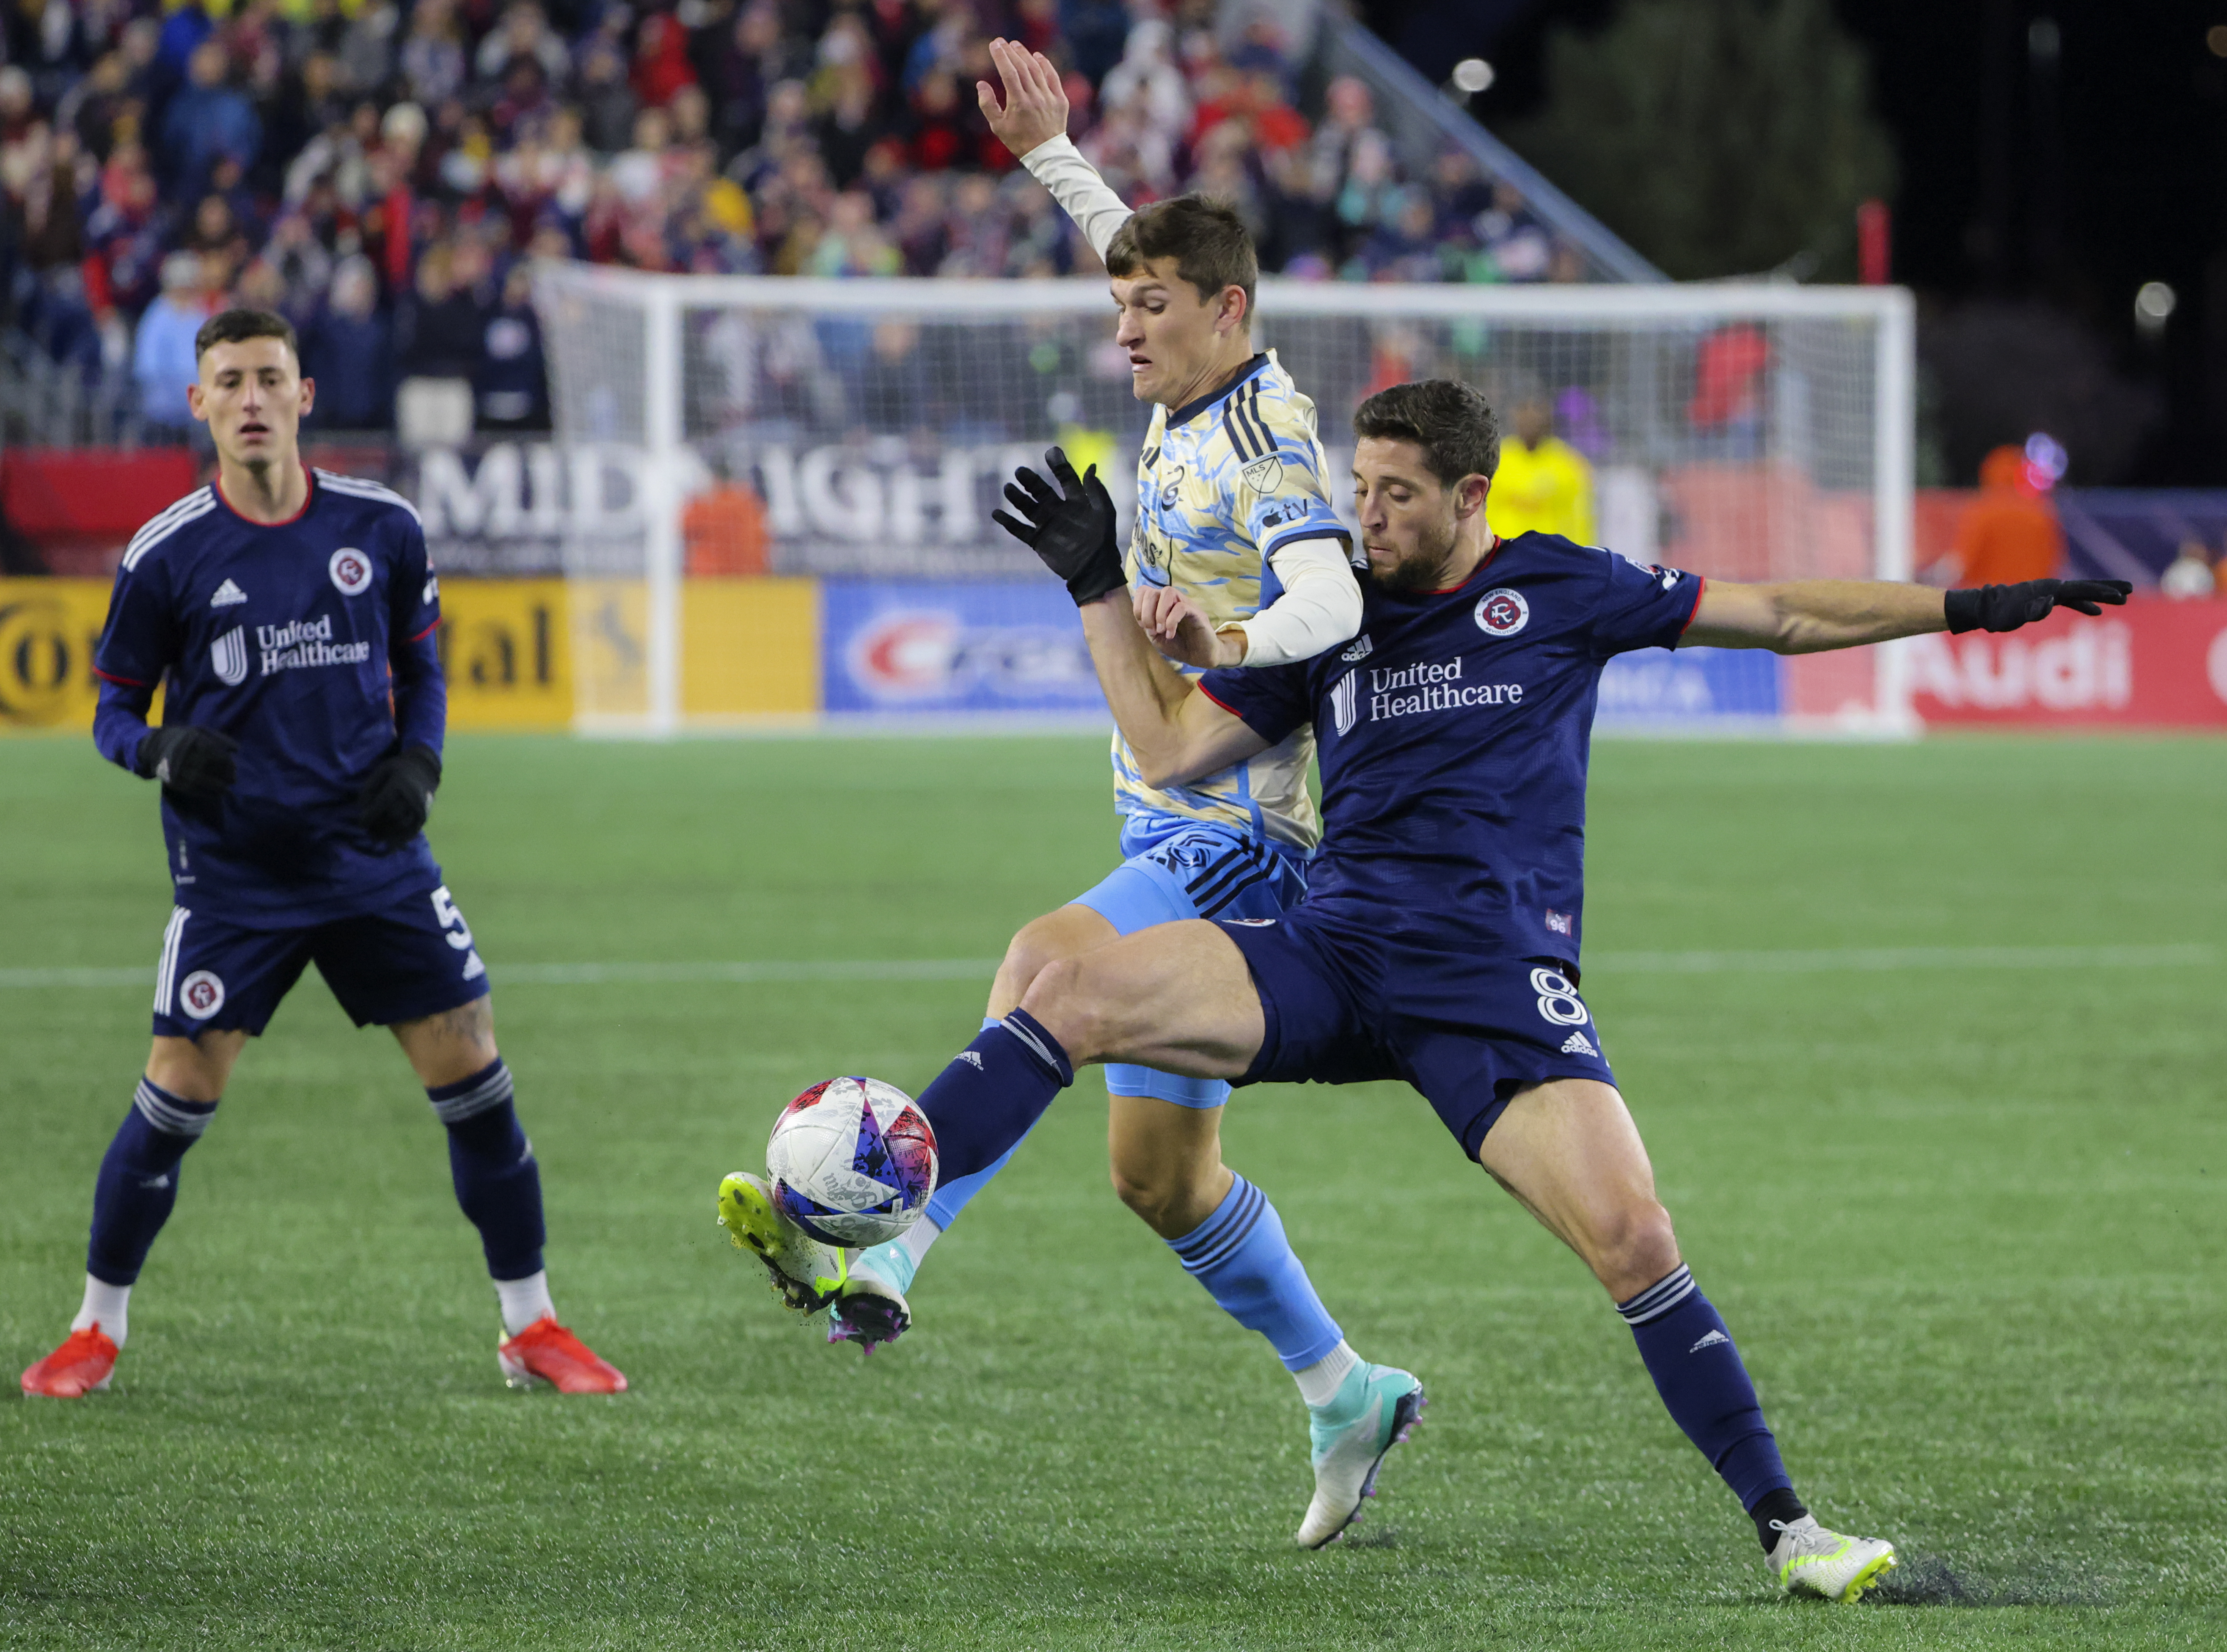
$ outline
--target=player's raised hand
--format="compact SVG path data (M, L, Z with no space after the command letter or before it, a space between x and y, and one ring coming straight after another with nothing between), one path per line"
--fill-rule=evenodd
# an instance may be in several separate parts
M2130 583L2120 580L2041 580L1954 590L1946 593L1943 609L1949 631L1958 634L1981 628L1992 632L2007 632L2047 616L2056 607L2068 607L2091 616L2100 615L2101 604L2124 605L2133 588Z
M381 760L373 767L359 797L359 817L367 833L383 848L397 847L413 839L424 826L443 770L438 756L427 746L413 745Z
M1123 588L1126 583L1115 533L1115 510L1094 467L1078 479L1063 451L1056 446L1046 450L1045 460L1057 487L1028 467L1022 467L1003 493L1018 515L994 510L993 520L1034 551L1049 569L1063 579L1078 607Z
M140 776L157 779L165 788L195 800L211 800L221 796L236 781L238 740L220 731L196 725L165 725L150 730L141 742L136 754L135 770Z
M1001 38L992 40L988 48L1001 84L1003 95L986 80L977 81L978 103L995 135L1017 158L1065 132L1070 107L1057 69L1044 54L1033 53L1018 44Z
M1134 590L1132 601L1139 624L1156 647L1166 657L1203 669L1241 664L1247 646L1241 632L1220 632L1194 601L1172 585L1142 585Z

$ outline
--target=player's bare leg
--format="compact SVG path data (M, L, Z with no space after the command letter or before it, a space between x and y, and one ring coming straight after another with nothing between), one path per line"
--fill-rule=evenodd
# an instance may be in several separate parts
M498 1363L510 1386L525 1388L545 1381L568 1394L623 1392L627 1380L557 1321L541 1258L545 1237L538 1165L516 1115L511 1075L496 1047L490 997L483 995L438 1014L396 1024L390 1029L412 1066L448 1135L452 1178L460 1206L481 1234L506 1334L498 1343Z
M1333 1541L1358 1518L1386 1454L1408 1436L1426 1402L1421 1385L1409 1372L1361 1361L1328 1319L1266 1197L1221 1162L1218 1109L1190 1109L1146 1097L1117 1098L1108 1135L1114 1183L1123 1199L1161 1235L1228 1312L1270 1337L1297 1380L1308 1406L1315 1492L1295 1540L1311 1549ZM1124 1061L1195 1077L1237 1078L1249 1068L1267 1032L1258 992L1245 960L1218 924L1199 921L1160 925L1040 971L1022 1006L1077 1062Z
M73 1398L107 1388L118 1354L128 1338L128 1303L146 1254L175 1204L182 1157L207 1128L248 1035L241 1030L206 1032L197 1038L156 1036L132 1106L104 1158L95 1191L93 1231L81 1304L65 1342L22 1375L21 1387L29 1396Z
M1673 1418L1718 1470L1752 1518L1772 1572L1783 1588L1854 1601L1896 1564L1891 1543L1847 1537L1822 1528L1796 1498L1731 1334L1681 1260L1669 1217L1657 1199L1650 1163L1637 1128L1616 1088L1595 1080L1569 1079L1541 1083L1518 1093L1479 1145L1482 1166L1586 1264L1615 1301Z

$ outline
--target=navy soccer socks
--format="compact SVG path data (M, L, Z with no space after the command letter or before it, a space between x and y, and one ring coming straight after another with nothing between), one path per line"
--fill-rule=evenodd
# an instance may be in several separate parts
M458 1082L425 1090L436 1115L447 1128L452 1180L459 1205L480 1234L489 1273L498 1285L536 1279L543 1272L542 1249L546 1238L538 1165L515 1113L512 1076L500 1056L487 1068ZM506 1295L506 1325L514 1333L524 1326L509 1324L512 1304Z
M137 1086L133 1103L105 1154L97 1178L87 1261L87 1274L108 1286L127 1289L135 1282L153 1242L174 1208L182 1158L209 1125L218 1104L190 1101L164 1090L143 1076Z
M1192 1232L1167 1242L1188 1272L1203 1285L1228 1314L1269 1340L1287 1370L1296 1373L1318 1364L1342 1347L1342 1332L1324 1307L1303 1266L1291 1247L1277 1212L1263 1193L1241 1176L1235 1176L1230 1191L1213 1213Z
M1028 1132L1061 1089L1073 1083L1074 1069L1059 1042L1024 1010L1018 1009L983 1030L922 1094L917 1103L935 1132L941 1186L994 1170Z
M1671 1417L1721 1476L1754 1521L1766 1553L1777 1537L1767 1523L1773 1519L1791 1522L1809 1512L1797 1500L1748 1375L1721 1317L1700 1291L1688 1267L1683 1266L1616 1308L1632 1330L1639 1352Z

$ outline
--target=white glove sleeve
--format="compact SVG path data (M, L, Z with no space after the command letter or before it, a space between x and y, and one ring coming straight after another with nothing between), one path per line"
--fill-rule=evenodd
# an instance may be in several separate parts
M1052 194L1055 200L1081 229L1101 260L1113 237L1132 212L1064 134L1039 144L1020 158L1025 169Z
M1270 605L1246 621L1219 628L1243 630L1247 640L1246 667L1264 667L1304 660L1351 639L1360 629L1362 613L1362 595L1343 541L1322 536L1295 541L1277 550L1268 560L1286 589Z

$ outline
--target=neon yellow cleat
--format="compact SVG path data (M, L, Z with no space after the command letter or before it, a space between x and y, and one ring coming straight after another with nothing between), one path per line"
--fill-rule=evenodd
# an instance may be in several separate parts
M747 1172L733 1172L723 1178L718 1195L718 1220L736 1247L756 1254L767 1266L774 1290L788 1307L807 1317L829 1305L841 1292L848 1277L844 1251L812 1240L779 1211L764 1178Z
M1781 1587L1790 1593L1809 1593L1841 1604L1854 1603L1897 1565L1893 1546L1888 1541L1847 1537L1823 1528L1811 1516L1790 1523L1771 1521L1780 1535L1766 1562Z

